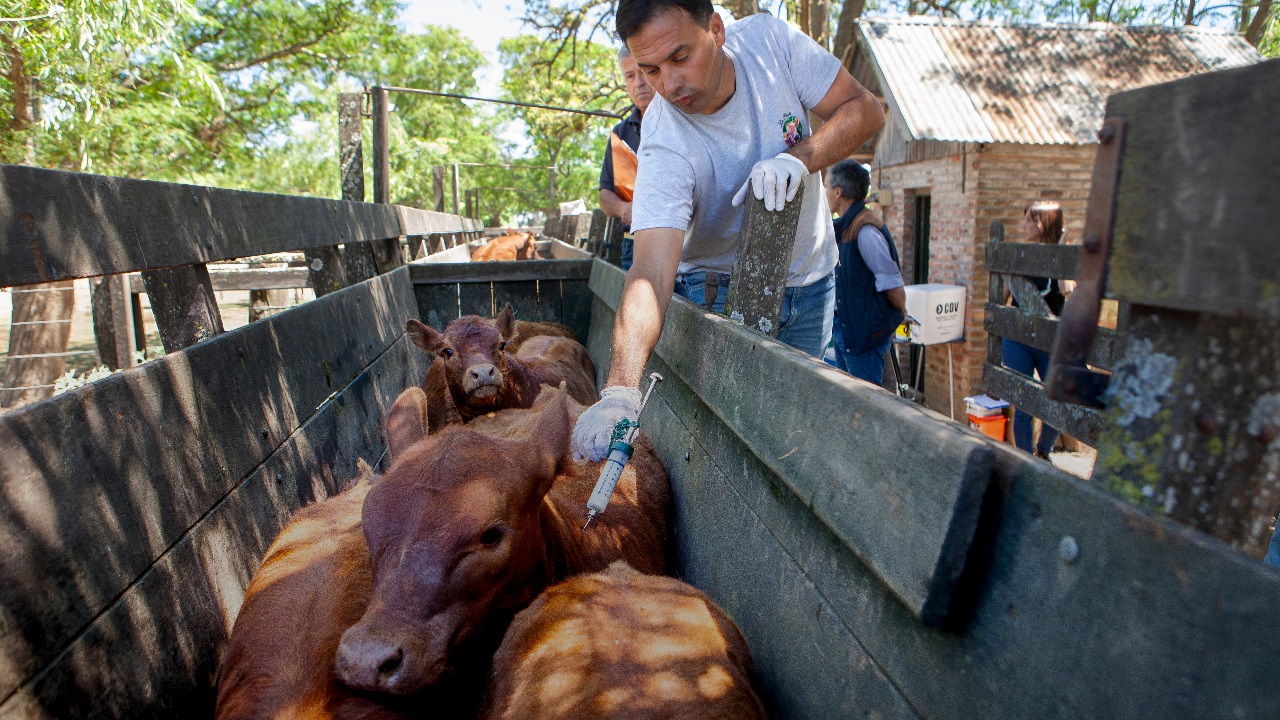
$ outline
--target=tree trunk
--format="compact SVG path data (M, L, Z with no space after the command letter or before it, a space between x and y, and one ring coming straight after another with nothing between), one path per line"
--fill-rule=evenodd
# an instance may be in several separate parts
M28 81L25 69L25 62L20 50L10 39L4 37L4 43L9 62L9 67L6 75L12 85L13 103L11 119L9 124L11 129L18 131L27 129L33 121Z
M1244 38L1248 43L1256 48L1260 43L1273 9L1273 0L1260 0L1248 28L1244 34Z
M54 382L62 373L65 367L65 354L69 343L74 297L73 281L67 280L52 283L15 287L12 292L12 314L7 363L5 367L3 389L0 389L0 407L17 408L52 396Z
M846 68L851 67L856 50L856 44L854 40L854 30L857 20L862 14L865 7L865 0L845 0L842 4L832 51L835 56L840 59Z
M1189 26L1194 25L1195 0L1189 0L1184 18L1184 25Z

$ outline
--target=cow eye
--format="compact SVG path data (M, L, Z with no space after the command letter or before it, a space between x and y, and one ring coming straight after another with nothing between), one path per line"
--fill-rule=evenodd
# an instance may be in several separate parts
M498 346L498 350L501 351L505 350L506 345L506 341L501 341Z
M452 349L448 348L444 348L441 353L446 359L452 357L454 353Z
M493 526L484 531L480 537L479 543L487 547L494 547L501 541L504 535L501 527L497 526Z

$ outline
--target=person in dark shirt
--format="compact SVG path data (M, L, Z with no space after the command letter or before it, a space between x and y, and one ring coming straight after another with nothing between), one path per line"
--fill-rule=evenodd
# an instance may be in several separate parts
M653 98L654 93L625 44L619 53L619 63L628 95L634 106L632 112L613 128L605 152L599 184L599 206L605 214L622 220L625 232L629 232L637 162L636 154L641 140L641 123L643 115ZM632 257L632 239L624 236L621 255L621 265L624 270L630 268Z
M883 220L866 206L865 201L870 183L870 172L857 161L844 160L828 170L827 199L832 211L841 215L834 222L839 258L835 272L836 304L833 338L836 354L836 366L849 374L877 385L882 383L886 353L889 349L895 329L905 318L905 292L896 249Z
M1064 233L1061 206L1055 202L1034 202L1024 210L1023 229L1026 243L1057 244ZM1008 339L1003 339L1001 352L1003 366L1029 377L1037 374L1042 382L1047 375L1050 360L1048 352ZM1015 407L1013 425L1015 446L1046 460L1060 433L1056 429L1043 422L1039 438L1033 443L1033 416ZM1043 277L1028 278L1044 299L1051 313L1056 317L1061 313L1065 301L1064 288L1059 286L1059 280ZM1017 306L1017 299L1011 299L1012 305Z

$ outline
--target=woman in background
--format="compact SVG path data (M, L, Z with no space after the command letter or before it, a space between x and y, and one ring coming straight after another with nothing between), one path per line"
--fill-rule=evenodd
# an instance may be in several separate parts
M1034 202L1024 210L1023 227L1025 241L1031 243L1057 244L1064 235L1062 210L1057 202ZM1046 379L1050 360L1047 352L1007 339L1002 339L1002 365L1029 377L1037 375L1042 383ZM1019 449L1033 453L1038 457L1047 459L1060 433L1056 429L1043 422L1038 440L1033 443L1033 416L1015 407L1013 424L1014 442ZM1034 277L1028 278L1044 299L1054 317L1061 313L1065 297L1057 279ZM1014 298L1011 303L1016 307L1018 302Z

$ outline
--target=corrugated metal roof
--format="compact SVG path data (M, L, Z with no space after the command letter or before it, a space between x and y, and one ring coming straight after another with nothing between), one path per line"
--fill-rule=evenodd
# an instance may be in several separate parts
M1195 74L1260 62L1263 57L1238 34L1195 27L1137 27L1106 24L1073 25L967 22L921 17L860 19L859 27L888 101L895 106L913 138L963 142L1007 142L1041 144L1091 144L1103 117L1106 97L1116 92L1164 82Z

